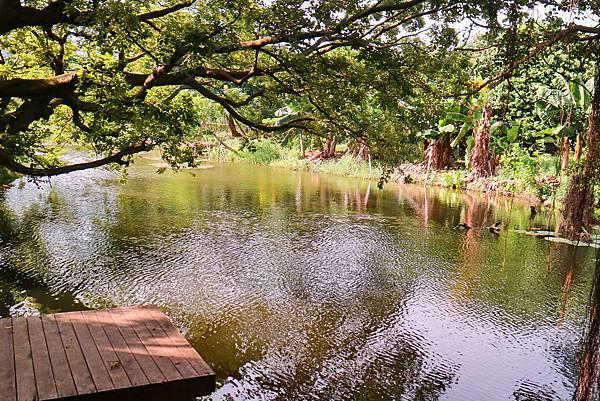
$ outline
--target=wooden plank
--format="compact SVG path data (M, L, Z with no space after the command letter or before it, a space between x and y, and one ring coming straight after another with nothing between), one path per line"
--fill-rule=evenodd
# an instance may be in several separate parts
M111 390L114 389L113 383L101 357L87 325L83 317L82 311L65 314L65 316L72 325L83 355L93 380L95 387L98 392Z
M71 312L28 318L0 319L0 401L41 401L45 400L78 401L108 401L142 399L149 401L159 401L208 395L215 389L215 374L206 366L207 373L199 374L192 364L200 362L200 370L206 365L201 358L158 308L118 308L104 311Z
M105 367L113 382L114 388L126 388L132 386L131 382L128 377L103 328L100 322L99 322L95 311L87 311L83 313L83 317L92 336Z
M164 331L169 337L180 353L190 364L198 374L202 376L207 375L215 375L211 368L207 365L198 353L191 345L173 325L168 319L166 315L157 307L153 305L141 307L144 310L149 311L151 316L156 320Z
M43 329L45 334L49 357L53 372L57 393L59 397L66 397L76 395L77 392L68 363L67 357L64 348L60 335L57 324L52 315L43 315L41 318Z
M88 368L79 343L72 325L65 314L60 313L52 315L56 322L58 327L74 382L79 395L84 394L88 394L97 392L90 372Z
M37 400L35 377L27 324L26 318L22 317L12 318L13 328L13 338L15 366L17 397L18 401L32 401Z
M16 383L14 357L13 342L13 329L12 320L9 318L0 319L0 356L2 356L0 359L0 401L16 401Z
M180 373L183 378L193 378L198 376L197 372L180 351L178 346L174 343L170 337L162 328L157 320L155 320L151 310L146 308L136 308L134 311L154 337L157 348L156 352L165 353L169 358Z
M138 308L122 308L122 312L125 317L134 330L165 377L169 381L182 379L183 377L179 372L173 363L170 358L171 351L170 349L171 345L170 341L166 344L162 341L154 337L153 335L144 323L143 318L140 318L137 312Z
M35 377L36 386L39 400L58 398L54 376L51 365L43 327L41 317L37 316L27 318L27 320Z
M126 318L123 314L123 308L111 310L111 316L119 329L128 346L150 383L160 383L166 381L165 377L162 373L144 345L140 340L135 331L131 326Z
M137 386L146 385L150 383L149 381L143 372L136 359L135 359L112 318L110 311L104 310L97 312L97 319L102 326L112 346L131 382L133 386Z

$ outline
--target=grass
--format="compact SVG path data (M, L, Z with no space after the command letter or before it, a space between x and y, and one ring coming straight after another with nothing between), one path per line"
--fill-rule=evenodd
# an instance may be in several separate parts
M234 153L221 147L212 147L209 157L214 160L220 160L239 161L262 165L286 168L291 170L304 171L310 171L341 176L378 180L382 174L382 169L374 163L370 168L368 162L347 155L330 159L313 161L301 157L299 149L285 147L266 139L262 139L253 142L243 150ZM226 142L228 146L235 149L239 148L240 144L238 140L233 139Z

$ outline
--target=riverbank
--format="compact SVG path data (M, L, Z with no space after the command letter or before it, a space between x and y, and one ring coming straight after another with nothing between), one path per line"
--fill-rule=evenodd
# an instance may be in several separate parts
M266 140L253 142L253 146L239 151L232 150L239 144L227 143L229 149L223 146L210 148L208 155L210 160L234 162L239 161L260 165L284 168L296 171L308 171L339 176L372 180L379 180L383 174L383 170L377 162L368 162L345 154L345 149L339 147L335 157L325 159L302 157L299 150L287 148ZM310 156L309 151L306 156Z
M467 179L469 172L463 169L433 170L428 171L423 164L407 163L398 166L394 177L395 181L401 184L408 183L418 183L454 189L498 194L504 196L520 198L534 204L542 204L547 207L559 207L568 185L568 177L562 177L548 174L544 175L533 175L525 177L521 177L506 171L501 171L496 175L491 177L478 179L470 182Z
M464 169L428 170L424 164L417 162L400 164L387 178L390 182L424 184L454 189L491 193L522 199L532 204L543 204L548 207L559 206L567 188L568 177L557 174L558 164L556 158L543 156L535 157L520 155L516 157L503 159L495 176L476 180L471 182L467 180L468 172ZM371 161L359 159L351 155L344 145L338 145L335 156L326 159L318 158L316 151L306 151L304 158L297 147L284 146L266 139L253 141L243 147L238 138L230 138L225 141L219 140L217 144L203 143L203 147L197 147L198 156L213 162L241 162L287 169L297 171L307 171L338 176L379 181L384 173L384 168L377 160ZM0 169L0 185L8 184L19 176L5 169ZM156 167L169 167L167 163L161 162Z
M467 181L468 171L459 168L444 170L427 170L423 163L404 163L398 166L388 179L399 184L413 183L424 184L454 189L490 193L519 198L533 204L543 204L548 207L559 206L568 186L568 177L557 174L557 164L553 157L521 158L503 160L495 176L476 180L471 182ZM339 148L336 157L325 159L301 157L299 150L288 148L266 140L256 142L252 148L233 152L237 143L228 143L229 149L222 147L213 147L209 152L209 158L214 161L249 162L254 164L278 167L299 171L306 171L379 181L383 174L384 170L377 160L370 162L347 155L344 149Z

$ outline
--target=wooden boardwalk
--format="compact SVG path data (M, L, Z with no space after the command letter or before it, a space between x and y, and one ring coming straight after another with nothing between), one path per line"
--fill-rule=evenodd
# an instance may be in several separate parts
M212 370L159 309L154 306L137 307L92 311L62 313L25 318L21 317L0 319L0 401L34 401L51 400L88 401L107 400L147 401L151 400L164 401L187 399L197 396L210 394L215 389L215 376Z

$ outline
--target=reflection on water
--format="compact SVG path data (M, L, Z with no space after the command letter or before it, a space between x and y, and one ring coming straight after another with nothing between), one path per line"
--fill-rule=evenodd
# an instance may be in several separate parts
M234 165L157 175L148 160L141 160L131 171L127 183L119 184L116 174L101 169L54 178L51 185L18 184L4 193L0 221L0 316L8 313L8 307L26 296L34 297L44 310L63 310L112 305L155 303L162 307L187 335L218 375L219 388L212 399L254 399L545 400L568 399L573 395L577 371L577 350L593 268L592 252L511 232L505 228L548 227L550 217L540 213L531 221L527 205L505 198L391 185L383 190L362 181L244 165ZM505 229L496 237L484 227L501 220ZM465 233L451 228L462 221L475 228Z

